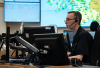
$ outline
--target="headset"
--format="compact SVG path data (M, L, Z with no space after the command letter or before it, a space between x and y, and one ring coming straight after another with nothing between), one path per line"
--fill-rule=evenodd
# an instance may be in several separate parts
M78 22L77 17L77 11L75 11L75 13L76 17L75 22Z

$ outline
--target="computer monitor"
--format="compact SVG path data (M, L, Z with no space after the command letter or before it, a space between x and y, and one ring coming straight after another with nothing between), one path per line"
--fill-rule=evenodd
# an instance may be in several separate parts
M95 31L88 31L91 35L94 39L95 33Z
M67 54L66 45L65 47L64 40L63 33L49 33L47 34L34 34L35 43L37 50L38 48L40 52L41 51L39 54L38 59L39 57L39 65L58 65L56 66L61 65L69 65L69 60Z
M71 43L70 42L69 33L65 32L63 32L64 40L64 42L67 47L67 51L72 52Z
M33 0L12 0L14 1L10 0L5 0L4 3L4 22L9 22L16 23L20 22L19 23L24 21L28 23L40 23L40 15L41 17L40 13L41 9L40 11L40 5L41 5L39 0L31 1Z
M33 45L34 41L33 40L33 34L37 34L50 33L55 33L55 31L54 26L28 26L24 27L23 31L24 29L23 34L24 34L23 37L25 40Z
M73 38L75 34L73 31L68 31L64 30L63 33L68 33L69 35L70 43L74 42L73 41Z

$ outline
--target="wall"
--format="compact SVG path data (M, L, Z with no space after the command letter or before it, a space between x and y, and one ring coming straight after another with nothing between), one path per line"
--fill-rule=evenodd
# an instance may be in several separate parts
M0 34L5 33L6 33L6 23L4 21L4 7L2 6L3 4L3 0L0 0Z
M4 3L4 0L0 0L0 3Z
M21 30L20 29L20 24L22 23L5 23L4 20L4 7L0 7L0 34L4 32L6 32L6 27L10 27L10 32L11 34L16 32L17 31ZM40 23L25 23L25 26L40 26ZM69 30L66 28L58 28L58 33L62 33L64 29L65 30ZM0 3L4 3L4 0L0 0ZM90 30L87 26L85 29L86 30Z

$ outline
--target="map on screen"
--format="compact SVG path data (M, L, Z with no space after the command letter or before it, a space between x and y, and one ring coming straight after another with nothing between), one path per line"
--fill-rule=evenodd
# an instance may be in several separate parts
M19 1L20 2L40 2L40 0L3 0L6 1L11 1L15 2Z
M41 0L41 25L47 25L54 24L58 26L56 27L66 27L64 20L65 20L67 15L69 11L79 11L82 15L81 26L84 27L89 27L92 21L98 21L99 25L100 23L100 0Z

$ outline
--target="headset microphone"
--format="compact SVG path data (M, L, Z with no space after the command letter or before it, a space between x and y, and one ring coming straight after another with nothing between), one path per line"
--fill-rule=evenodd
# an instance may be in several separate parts
M72 26L75 22L74 22L69 26L68 27Z

